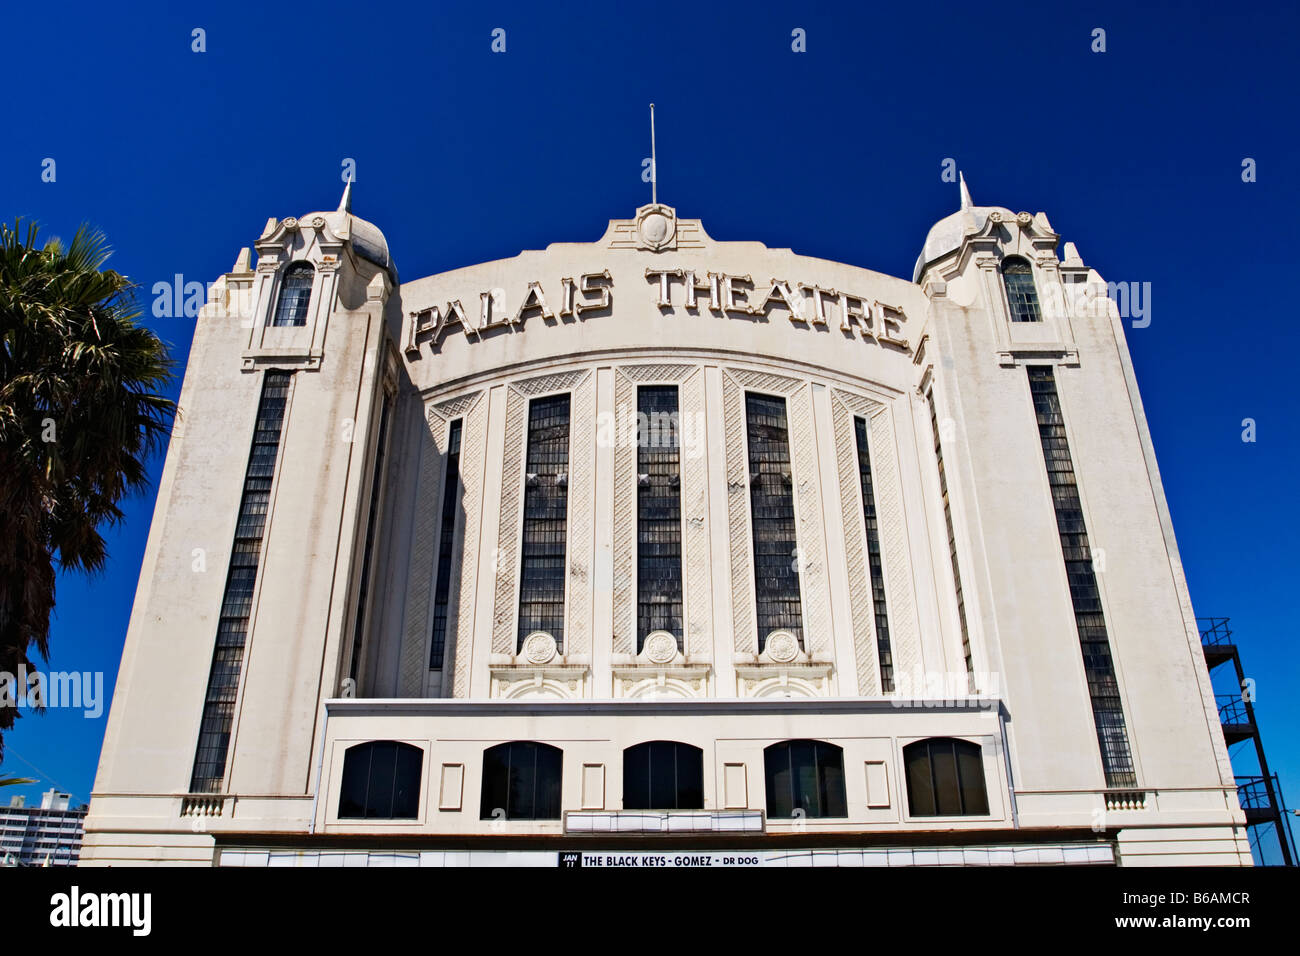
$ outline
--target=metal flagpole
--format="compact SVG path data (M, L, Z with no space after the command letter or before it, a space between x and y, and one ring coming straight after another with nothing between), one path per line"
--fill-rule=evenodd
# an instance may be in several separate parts
M657 204L657 164L655 146L654 111L654 104L650 103L650 108L652 149L651 164L652 204Z

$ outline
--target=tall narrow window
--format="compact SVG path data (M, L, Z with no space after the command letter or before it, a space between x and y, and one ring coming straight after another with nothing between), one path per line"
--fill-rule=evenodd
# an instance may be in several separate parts
M855 418L855 433L861 486L871 588L880 671L881 689L884 694L892 693L894 689L894 678L882 560L872 479L867 424L863 418Z
M1030 263L1021 257L1014 256L1004 259L1002 270L1010 314L1012 322L1038 322L1042 320L1039 304Z
M1049 366L1028 366L1028 376L1053 502L1089 691L1106 783L1110 787L1136 787L1136 776L1095 573L1053 371Z
M987 815L989 811L980 747L972 742L947 738L933 738L911 743L903 749L909 814L914 817L923 816Z
M794 634L803 647L797 543L790 452L785 399L778 397L746 393L751 511L755 567L757 634L759 652L764 649L767 638L772 631L785 630Z
M660 630L672 633L681 649L683 626L680 480L680 439L678 425L678 392L676 386L644 386L638 389L638 419L640 426L637 460L638 524L637 577L638 603L637 652L641 651L646 635Z
M554 746L530 741L517 741L494 746L485 751L484 758L480 809L482 819L519 819L530 820L559 819L561 815L562 751Z
M291 373L271 369L265 373L221 608L190 787L192 793L217 793L222 788L237 695L273 477L277 459Z
M563 648L569 447L570 395L564 394L531 400L529 411L520 584L517 648L521 649L525 638L533 631L547 632Z
M355 680L359 679L362 647L365 630L374 541L377 533L378 512L380 502L387 431L392 402L391 398L385 396L381 413L374 467L372 478L366 537L364 545L361 578L354 628L354 634L349 674Z
M300 261L294 263L287 268L282 279L273 320L273 326L305 326L314 275L314 267L309 263Z
M626 749L623 754L623 808L629 810L680 810L703 809L703 750L690 744L668 741L650 741Z
M459 419L451 423L448 435L448 446L439 535L439 547L429 667L433 670L442 670L447 634L449 596L457 513L460 500L459 485L459 462L463 421Z
M764 750L767 806L767 816L774 819L844 817L848 816L843 764L843 750L836 745L816 740L792 740L771 745Z
M945 471L942 447L934 397L932 390L927 393L934 443L934 448L945 520L951 564L954 582L965 667L972 692L976 690L973 680L973 661L964 601L963 587L959 570L954 526Z

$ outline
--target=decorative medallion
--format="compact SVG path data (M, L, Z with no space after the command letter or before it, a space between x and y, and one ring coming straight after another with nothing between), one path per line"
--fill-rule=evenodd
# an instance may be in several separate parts
M283 222L284 229L292 231L298 228L298 221L296 217L287 217Z
M636 221L638 238L641 247L657 251L675 246L676 230L675 211L670 207L660 204L653 204L639 208Z
M1027 212L1022 212L1017 215L1017 220L1021 225L1025 226L1029 225L1032 220L1032 216Z
M656 664L669 664L676 658L678 651L677 641L672 634L666 631L654 631L646 637L643 647L643 653L647 660Z
M540 631L536 631L528 634L523 643L522 656L528 663L539 665L548 663L553 660L557 653L557 645L555 640L550 634Z
M325 226L326 220L321 216L315 216L311 221L311 225L315 228L319 229Z
M765 652L771 660L780 663L788 663L794 661L799 653L799 646L797 638L790 631L778 630L769 633L765 646Z

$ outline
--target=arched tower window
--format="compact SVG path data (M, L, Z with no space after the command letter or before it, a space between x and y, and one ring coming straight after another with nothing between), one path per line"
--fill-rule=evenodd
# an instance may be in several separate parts
M272 323L275 327L300 327L306 324L307 311L314 277L314 268L310 263L299 261L289 266L282 280Z
M345 751L342 783L338 815L340 819L417 819L423 759L423 752L420 748L401 742L388 740L367 742L350 747Z
M903 749L909 812L913 817L932 816L988 815L989 809L980 746L971 742L949 738L933 738L914 742Z
M1005 259L1002 266L1002 272L1012 322L1041 322L1042 318L1030 263L1024 258L1013 256Z

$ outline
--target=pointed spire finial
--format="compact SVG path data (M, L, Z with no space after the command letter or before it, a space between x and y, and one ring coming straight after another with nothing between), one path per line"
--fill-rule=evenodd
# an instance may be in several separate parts
M346 182L345 188L337 212L351 212L351 194L353 181L350 177Z
M960 195L960 199L961 209L966 209L974 205L964 178L964 175L959 171Z
M654 109L654 104L650 102L651 138L652 151L651 162L651 166L652 204L657 204L657 174L656 161L655 138Z

